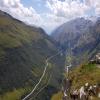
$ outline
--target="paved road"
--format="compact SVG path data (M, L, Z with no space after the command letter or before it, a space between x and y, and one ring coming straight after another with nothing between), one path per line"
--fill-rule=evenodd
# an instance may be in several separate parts
M35 86L33 90L30 92L32 93L30 93L24 98L21 100L29 100L29 99L35 91L41 82L45 75L46 71L48 67L48 62L53 58L62 53L62 51L60 51L54 55L47 58L45 62L46 62L46 64L42 75L38 82Z

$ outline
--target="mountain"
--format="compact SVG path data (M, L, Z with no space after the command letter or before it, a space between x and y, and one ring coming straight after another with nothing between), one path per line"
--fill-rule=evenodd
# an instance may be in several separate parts
M65 50L67 49L68 56L70 52L69 53L70 49L72 51L71 56L72 56L71 59L72 63L76 64L76 65L84 62L91 58L95 53L100 51L100 22L99 17L96 23L95 23L90 20L89 20L82 18L79 18L72 20L66 23L65 23L57 28L57 29L52 32L52 36L61 46L62 44L62 48Z
M56 45L56 42L48 36L42 28L40 28L33 26L29 26L22 22L14 18L8 14L2 11L0 11L0 100L16 100L14 99L20 100L22 96L23 95L28 94L36 84L40 78L43 72L45 65L46 62L45 62L47 58L57 53L59 50ZM59 55L53 59L49 62L50 67L51 65L51 70L49 66L48 72L53 72L52 79L47 86L47 89L43 89L45 90L43 91L41 97L39 95L37 100L38 100L42 97L47 100L49 100L45 98L49 98L49 97L55 90L59 89L60 85L58 81L60 81L62 76L63 68L64 67L60 67L63 65L64 57ZM45 84L46 78L42 81L41 85ZM47 76L46 75L47 79L49 75L46 74ZM48 95L45 94L49 93Z

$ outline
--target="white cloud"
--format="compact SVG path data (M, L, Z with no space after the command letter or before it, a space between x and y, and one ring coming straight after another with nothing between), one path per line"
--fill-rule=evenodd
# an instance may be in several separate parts
M0 9L5 11L9 13L16 18L21 20L29 24L34 24L39 25L39 23L42 24L40 23L42 19L41 19L40 15L36 12L34 8L30 7L28 8L23 6L23 4L21 4L20 0L0 0Z
M67 21L67 19L66 18L57 16L53 14L47 13L45 15L45 13L41 15L42 18L46 18L44 19L43 20L43 28L49 33L57 27Z
M65 19L59 20L62 21L59 23L58 24L59 26L61 23L62 22L65 22L69 20L73 19L77 17L83 17L90 18L94 16L94 17L96 16L100 16L100 0L83 0L83 2L80 1L82 0L64 0L63 2L60 0L46 0L46 6L49 10L50 8L51 13L59 19L63 17ZM57 27L57 23L55 23L55 24ZM90 13L90 17L89 15ZM92 13L92 16L91 15Z
M99 15L100 17L100 0L95 0L96 1L92 3L94 3L95 12L97 16ZM93 6L93 5L92 4L92 6ZM93 1L93 0L92 0L92 1Z

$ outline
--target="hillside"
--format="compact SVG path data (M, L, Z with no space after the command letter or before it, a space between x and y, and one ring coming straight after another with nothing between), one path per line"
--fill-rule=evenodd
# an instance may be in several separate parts
M0 96L0 100L8 100L21 99L22 95L29 93L37 82L42 74L45 64L45 60L49 57L57 53L58 51L55 41L53 40L47 35L46 34L43 29L37 27L29 26L22 22L13 18L13 17L4 12L0 11L0 94L3 96ZM47 100L45 94L49 92L48 97L56 90L58 89L60 85L58 82L61 79L63 68L60 67L62 66L64 57L61 57L59 54L57 57L51 60L51 62L49 62L53 70L54 76L53 74L52 79L48 85L47 88L51 88L48 90L45 91L47 92L42 92L42 95L37 97L39 98L37 100L41 98L42 97ZM50 94L49 91L49 90L51 90ZM43 80L46 81L46 79Z
M72 81L71 88L70 92L76 89L80 89L82 85L83 86L86 84L84 83L89 83L89 85L91 85L100 84L100 64L94 64L88 63L86 64L80 65L79 67L75 68L74 69L70 71L69 75L69 79L73 80ZM52 96L51 100L61 100L62 96L63 96L61 91L56 94ZM93 100L99 100L99 98L93 98Z
M99 17L95 24L91 21L83 18L78 18L76 19L75 19L65 23L57 28L54 32L53 30L52 36L62 47L65 51L67 48L67 52L69 55L69 47L72 52L71 59L72 57L72 63L76 65L80 64L87 61L92 57L94 57L92 56L96 54L95 53L100 51L100 22Z

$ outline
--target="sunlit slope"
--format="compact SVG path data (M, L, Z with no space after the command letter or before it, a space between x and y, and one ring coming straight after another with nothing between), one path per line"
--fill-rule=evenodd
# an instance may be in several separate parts
M89 83L89 85L91 85L100 84L100 65L96 64L84 64L76 68L71 71L70 71L69 75L69 79L73 80L72 81L71 90L69 91L72 91L76 89L79 89L87 83ZM63 94L60 90L59 92L53 95L51 99L52 100L61 100L62 96L63 98ZM99 98L93 98L93 100L99 100ZM66 76L68 75L66 74L65 74Z
M70 72L69 76L72 80L72 89L75 88L79 88L86 83L88 83L92 85L97 84L99 84L100 82L100 65L94 64L84 64L86 65L82 65L78 68L77 68L74 70Z

